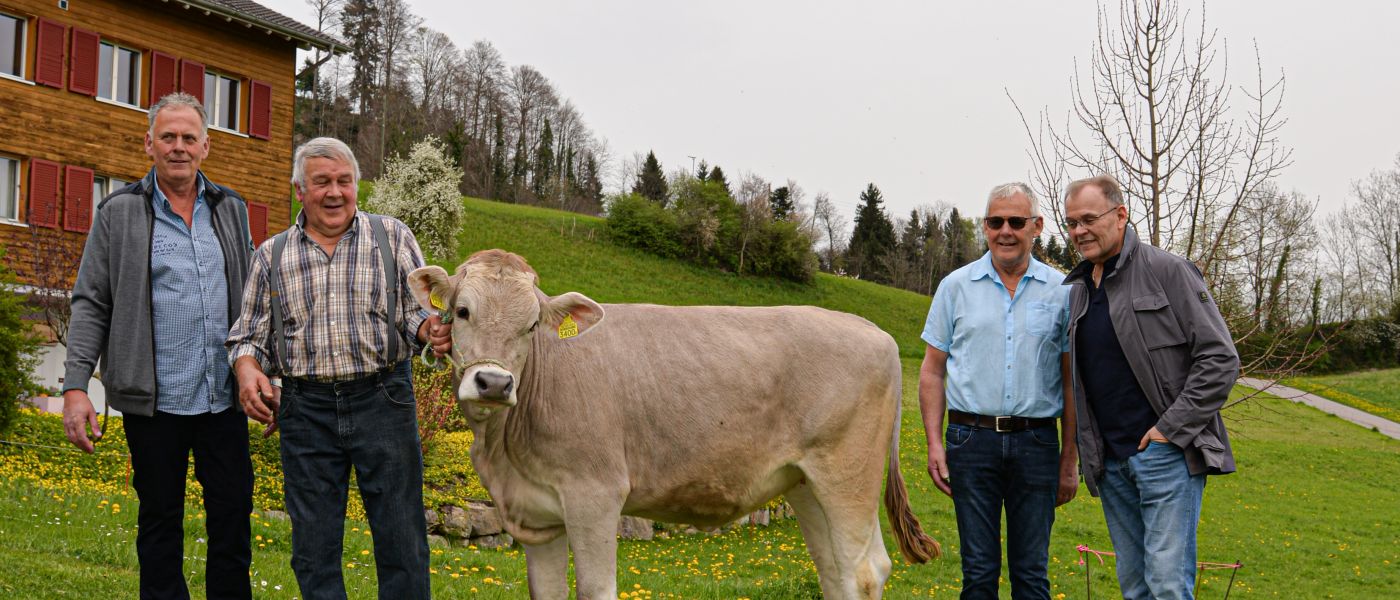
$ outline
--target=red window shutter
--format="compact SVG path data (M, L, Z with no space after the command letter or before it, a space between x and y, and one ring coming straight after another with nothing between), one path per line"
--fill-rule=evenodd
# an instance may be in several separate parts
M59 180L59 165L53 162L37 159L30 160L28 224L53 228L58 226Z
M270 138L271 114L271 89L268 83L251 79L250 84L249 125L248 133L251 137L255 137L266 140Z
M150 94L147 106L153 105L165 96L177 91L178 69L178 61L174 56L153 50L151 56Z
M180 65L180 90L193 96L202 103L205 101L204 94L204 84L205 68L203 64L186 59L182 59Z
M35 82L39 84L61 89L63 85L63 77L65 42L67 27L60 23L46 19L39 18L37 28Z
M77 232L87 232L91 227L93 211L93 186L94 172L90 169L66 164L64 182L64 212L63 225L65 230Z
M260 246L268 237L268 207L262 204L249 202L247 206L250 231L251 236L254 247Z
M76 28L72 31L69 69L70 73L68 89L73 92L91 96L96 96L99 74L100 37L97 33Z

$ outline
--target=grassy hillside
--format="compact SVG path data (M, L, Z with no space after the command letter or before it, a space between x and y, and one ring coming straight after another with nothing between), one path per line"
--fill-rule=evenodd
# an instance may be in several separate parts
M767 278L743 277L658 257L636 250L616 246L607 240L604 219L545 209L468 199L458 259L438 263L450 270L476 250L499 248L523 255L540 274L542 290L552 295L575 290L603 303L652 303L677 305L814 305L863 316L894 336L904 356L921 358L925 348L919 337L930 301L928 297L863 281L820 274L813 284L804 285Z
M1301 377L1284 381L1286 385L1310 392L1393 421L1400 421L1400 376L1400 369L1382 369L1321 376Z

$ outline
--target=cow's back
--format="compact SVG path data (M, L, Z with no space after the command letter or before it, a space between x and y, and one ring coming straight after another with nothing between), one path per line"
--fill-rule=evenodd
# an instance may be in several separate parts
M813 307L672 307L649 305L606 305L605 323L578 339L545 341L527 401L551 416L531 429L530 460L554 466L540 471L544 475L561 468L606 478L624 477L628 492L625 513L698 523L726 521L792 486L802 475L795 466L803 457L847 436L864 436L883 457L898 399L900 371L897 347L890 336L860 317Z

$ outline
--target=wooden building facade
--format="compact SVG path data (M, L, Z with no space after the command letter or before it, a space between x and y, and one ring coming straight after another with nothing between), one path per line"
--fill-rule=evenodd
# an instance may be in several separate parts
M19 274L22 284L53 287L53 281L40 281L35 266L54 256L74 257L67 273L70 282L97 204L107 194L146 175L152 164L142 147L151 103L178 89L200 98L209 114L210 151L201 168L212 180L235 189L247 200L255 244L289 225L294 99L298 47L343 52L341 42L248 0L0 0L0 245L6 249L4 261Z

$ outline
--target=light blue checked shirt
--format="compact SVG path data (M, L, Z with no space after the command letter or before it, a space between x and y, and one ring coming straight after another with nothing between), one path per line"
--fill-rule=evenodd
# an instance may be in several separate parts
M1069 288L1060 284L1065 276L1032 257L1013 299L996 273L989 253L951 273L938 284L921 338L935 348L949 354L946 371L946 400L949 409L988 416L1059 417L1064 409L1060 355L1070 350L1067 337Z
M224 343L228 330L227 281L225 277L225 260L213 227L210 207L204 202L205 187L201 179L190 227L172 208L167 198L157 185L152 201L155 216L151 244L151 292L157 388L157 410L170 414L189 415L223 411L230 407L233 389Z

